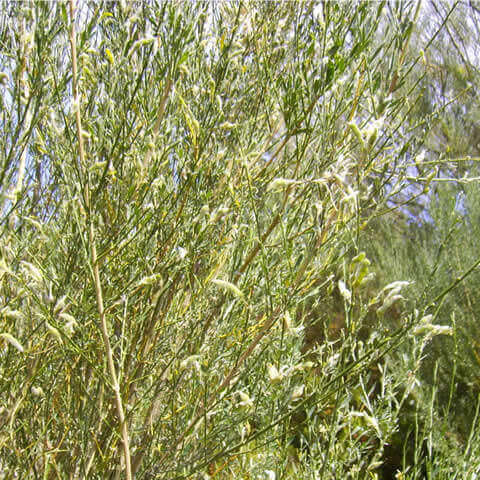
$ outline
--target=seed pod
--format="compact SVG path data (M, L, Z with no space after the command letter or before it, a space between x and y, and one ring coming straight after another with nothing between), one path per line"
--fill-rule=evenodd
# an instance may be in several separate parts
M349 122L347 125L352 131L356 137L360 144L362 148L365 148L365 142L362 134L358 126L355 122Z

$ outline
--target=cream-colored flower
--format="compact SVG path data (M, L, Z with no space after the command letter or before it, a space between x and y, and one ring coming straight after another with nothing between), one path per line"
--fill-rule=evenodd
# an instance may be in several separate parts
M237 286L230 282L223 280L217 279L213 279L212 282L213 283L219 287L226 290L230 291L234 296L239 297L243 297L243 293L241 291Z
M52 325L47 322L45 322L45 324L49 334L53 336L59 342L57 343L63 344L63 341L60 333L57 328L53 327Z
M243 391L240 391L236 392L238 396L240 401L237 403L237 407L245 409L249 409L253 408L254 404L252 399L245 393Z
M284 190L288 187L299 183L297 180L281 178L276 178L268 185L266 191L269 192L278 192Z
M21 353L25 352L23 347L17 339L10 334L8 333L0 333L0 338L2 338L12 345L15 348Z
M269 379L272 384L276 384L281 382L283 380L283 376L275 366L271 364L269 364L267 368L267 371Z
M36 397L43 397L44 395L43 389L40 387L32 386L31 389L32 395Z
M304 394L305 387L302 383L302 385L296 385L291 395L291 400L294 401L300 399Z
M352 294L351 292L346 286L345 282L344 282L341 280L339 280L338 285L340 293L342 296L347 302L347 303L351 303L352 298Z

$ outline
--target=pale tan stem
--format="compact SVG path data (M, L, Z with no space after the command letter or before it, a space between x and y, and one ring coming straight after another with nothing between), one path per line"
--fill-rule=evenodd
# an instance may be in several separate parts
M122 439L127 480L132 480L131 464L128 429L123 406L113 355L108 332L98 262L98 258L95 241L95 235L93 223L91 216L89 196L89 189L88 182L86 182L84 196L89 227L89 237L91 260L96 294L97 308L99 316L102 336L107 362L110 377L115 396L115 405L121 428L121 435ZM77 74L77 65L74 15L75 11L75 7L74 0L70 0L70 8L71 26L70 37L72 60L72 78L74 106L78 139L80 163L86 169L85 153L80 112L80 101L78 93Z
M21 59L18 70L18 83L19 95L24 98L27 102L24 125L25 134L24 143L21 148L20 158L16 185L13 190L12 195L15 201L22 191L25 174L28 146L26 146L30 135L30 130L32 119L32 109L28 98L30 94L27 75L27 68L32 46L29 41L25 40L27 31L26 22L24 18L20 25L20 41ZM35 23L28 35L33 37L35 32Z

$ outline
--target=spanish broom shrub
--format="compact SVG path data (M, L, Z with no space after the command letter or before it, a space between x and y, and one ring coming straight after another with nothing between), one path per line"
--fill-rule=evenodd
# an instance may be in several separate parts
M0 279L0 470L2 478L174 479L193 478L390 478L390 474L419 479L425 469L423 437L407 451L417 457L391 461L385 451L399 431L404 402L416 402L428 435L431 397L418 387L417 377L426 343L440 332L430 298L409 304L413 279L398 277L385 284L374 280L376 265L368 258L366 228L392 210L392 201L406 186L406 162L417 146L407 123L413 90L404 88L421 52L410 61L411 35L421 11L418 4L377 2L77 2L3 2L0 24L1 115L0 162L1 200ZM433 166L428 166L421 188L427 188ZM397 364L399 348L406 353Z

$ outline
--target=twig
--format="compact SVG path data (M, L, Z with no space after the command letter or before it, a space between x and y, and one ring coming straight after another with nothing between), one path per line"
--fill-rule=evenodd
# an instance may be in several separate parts
M109 338L103 299L95 240L94 226L91 218L91 214L89 196L89 186L87 181L85 185L84 197L89 227L89 239L91 252L91 257L97 304L97 308L99 316L102 335L109 372L115 396L116 408L121 427L121 433L123 446L127 480L132 480L129 440L128 430L116 371L113 358L113 354ZM80 100L78 95L77 72L77 65L74 15L75 11L74 0L69 1L70 8L71 26L70 37L72 61L72 80L74 103L80 162L82 166L86 167L86 161L82 130L80 111Z

